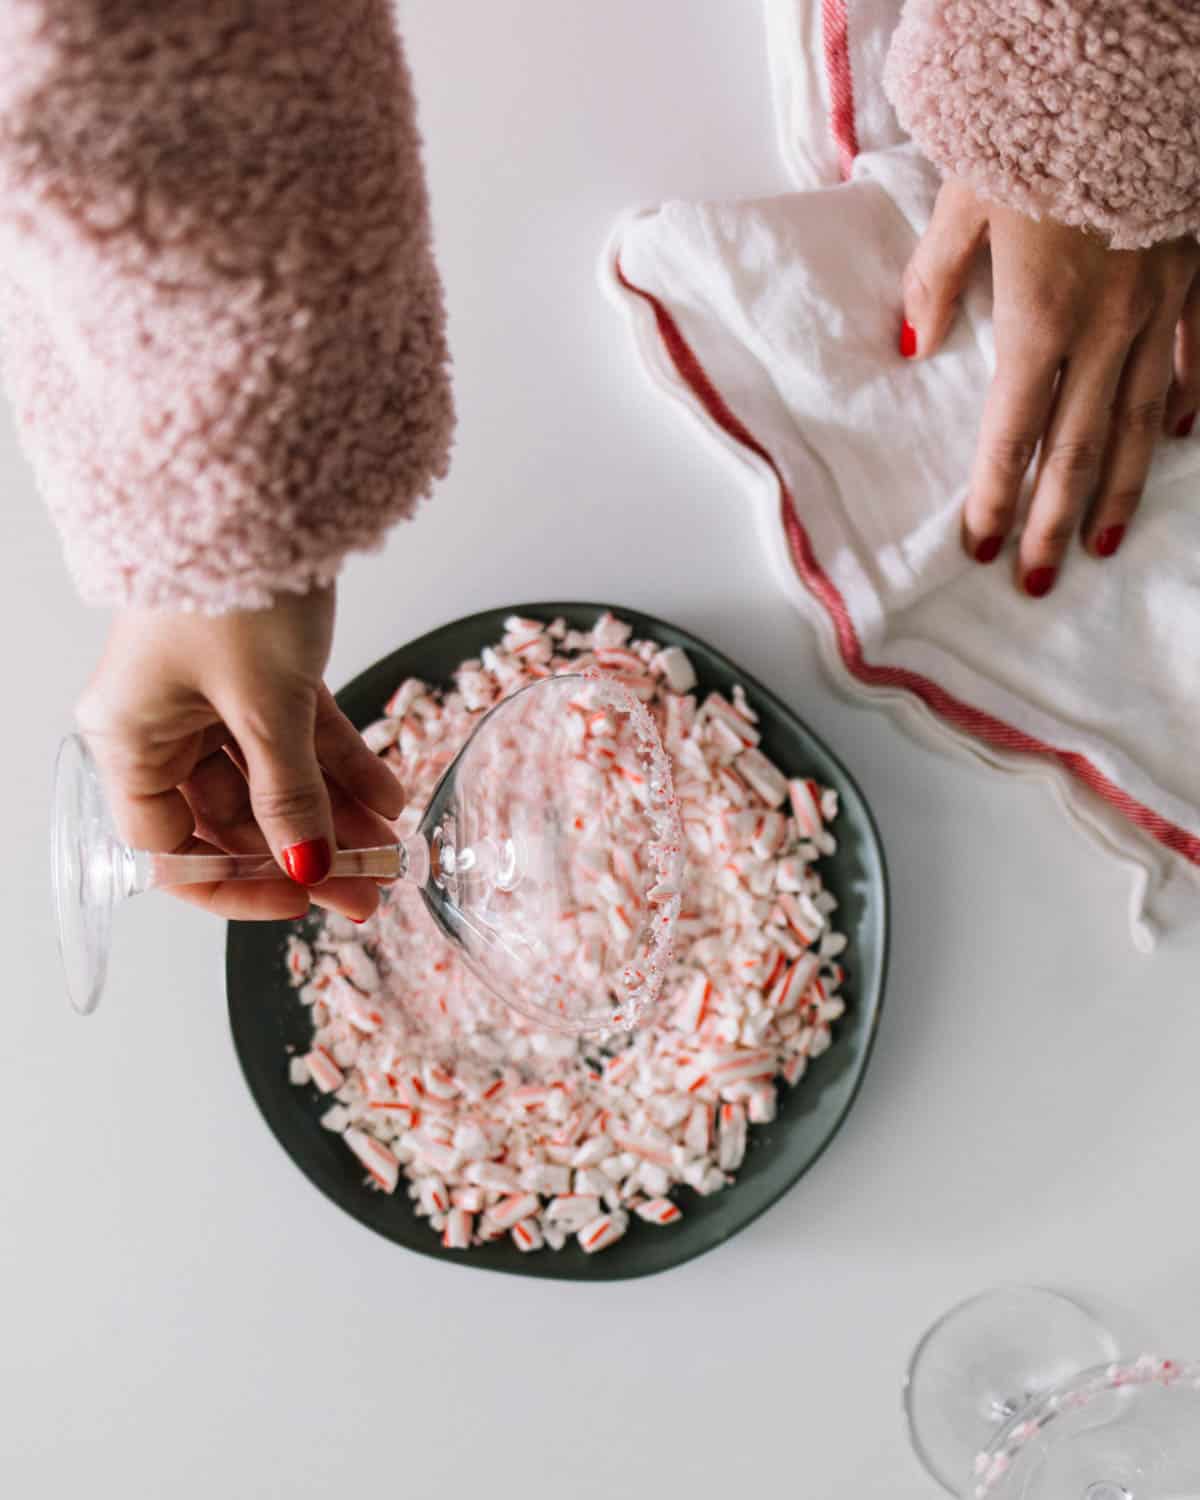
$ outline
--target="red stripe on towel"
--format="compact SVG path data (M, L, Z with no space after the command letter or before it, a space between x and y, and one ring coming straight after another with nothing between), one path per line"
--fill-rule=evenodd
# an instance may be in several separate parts
M768 465L779 487L781 516L793 563L804 586L823 605L834 627L840 655L849 672L868 686L908 690L948 723L993 747L1055 762L1155 840L1191 862L1200 866L1200 838L1146 806L1102 774L1084 755L1056 748L954 697L935 682L907 669L875 666L865 660L852 618L840 593L816 559L807 534L799 520L790 490L773 456L730 409L679 330L667 309L650 293L629 282L618 262L615 269L621 285L647 303L653 312L661 340L676 369L710 418L726 433Z
M849 47L847 0L822 0L822 23L824 60L831 98L830 128L837 148L840 168L843 181L850 177L854 160L859 150L856 129L853 83Z

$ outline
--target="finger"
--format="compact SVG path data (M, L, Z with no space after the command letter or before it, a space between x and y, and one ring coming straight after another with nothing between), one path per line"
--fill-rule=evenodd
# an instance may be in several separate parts
M201 761L181 788L192 809L198 836L231 853L251 853L267 850L267 845L254 818L247 779L237 764L223 749Z
M1085 525L1086 544L1095 557L1109 557L1117 551L1141 499L1145 482L1162 428L1172 374L1177 317L1172 309L1153 323L1135 342L1126 361L1116 396L1108 446L1095 495Z
M222 753L201 763L183 789L192 807L198 833L212 849L234 854L270 852L254 815L246 778L230 755ZM248 920L299 917L307 910L310 894L281 876L278 881L226 882L178 888L180 897L222 916ZM387 822L333 785L329 787L337 845L344 848L370 847L393 843L395 835ZM310 898L359 922L374 912L379 900L375 882L358 877L330 878Z
M252 811L274 857L293 880L309 888L328 878L333 856L333 826L328 792L315 750L316 694L302 687L290 692L273 680L269 685L239 685L228 701L218 705L245 761Z
M329 788L337 845L341 849L356 849L377 847L396 843L396 834L390 823L341 790L336 784L330 783Z
M221 750L232 739L229 730L223 723L218 722L211 725L200 734L200 741L194 764L196 764Z
M84 734L100 772L112 817L121 836L134 848L158 851L172 851L192 834L194 825L190 807L176 786L187 769L188 750L181 757L178 742L159 747L122 732L90 732L84 727ZM81 724L86 725L85 710L80 711Z
M368 748L359 732L342 712L326 687L322 686L318 697L316 715L316 752L321 765L343 789L360 802L388 819L397 818L404 807L405 795L401 783L383 760Z
M259 920L297 920L307 914L310 904L307 892L282 875L278 880L241 882L231 881L171 887L168 893L174 897L225 919L250 921Z
M380 891L373 880L360 877L329 880L308 894L314 904L336 912L358 923L365 921L377 910L380 902Z
M341 790L335 783L329 789L338 846L342 848L376 847L395 843L395 833L386 821ZM314 903L338 912L357 922L363 921L375 911L379 903L379 890L375 880L358 877L342 877L331 879L309 894Z
M268 845L254 817L247 780L232 757L223 753L202 763L183 788L193 809L198 833L215 847L232 854L268 853ZM390 824L334 784L328 785L337 847L344 848L376 847L393 843L396 838ZM358 877L335 877L323 884L314 900L359 922L376 909L378 899L376 882ZM239 897L233 883L228 881L219 893L210 887L201 892L196 902L224 915L285 916L299 913L277 911L273 900L259 912L257 896ZM184 897L189 900L194 889L188 886Z
M910 358L931 354L942 344L954 320L971 268L986 239L987 221L985 210L972 190L954 181L947 181L939 191L931 220L903 274L904 325L901 336L901 353Z
M1052 416L1043 441L1032 501L1022 536L1016 573L1021 587L1030 597L1041 598L1053 588L1062 560L1079 525L1080 518L1096 486L1108 446L1114 407L1130 343L1124 338L1104 334L1079 344L1062 373Z
M246 776L231 756L223 752L200 763L182 789L191 806L198 836L229 853L248 854L268 851L268 845L254 817ZM337 848L350 849L394 844L396 835L390 823L346 792L336 783L327 782Z
M159 743L135 725L127 727L113 720L94 682L83 695L76 709L76 719L97 764L113 820L122 838L133 848L157 851L173 851L194 832L194 820L185 799L177 792L177 784L187 776L194 764L218 745L228 732L219 724Z
M158 852L175 850L195 831L191 810L182 794L174 788L152 793L135 792L104 769L104 761L97 755L105 785L108 803L116 826L124 840L133 848Z
M980 563L990 563L997 557L1017 517L1024 479L1053 410L1063 346L1035 332L1018 340L998 341L996 370L985 405L963 517L963 545L968 554Z
M358 922L365 921L379 907L379 891L373 881L357 877L330 880L311 893L282 874L278 879L245 881L230 880L170 887L168 894L226 919L245 920L296 920L306 915L311 905L319 905ZM196 844L196 852L217 852L215 846Z
M1183 310L1176 326L1174 345L1174 379L1168 399L1164 428L1167 434L1181 439L1191 437L1200 403L1200 275L1193 281Z
M294 919L304 915L309 905L308 893L283 875L264 880L204 882L166 888L166 894L222 917L243 920L271 920ZM176 848L179 853L213 854L244 852L198 837L190 837ZM258 850L249 852L264 852L260 836Z

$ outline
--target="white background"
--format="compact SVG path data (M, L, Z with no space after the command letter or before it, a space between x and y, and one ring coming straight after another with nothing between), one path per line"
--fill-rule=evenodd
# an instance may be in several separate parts
M1129 946L1124 881L1069 829L1042 788L1012 784L914 747L882 716L841 703L820 678L808 632L776 593L730 473L638 376L622 322L596 291L593 265L614 217L630 203L780 190L758 7L711 0L611 0L601 6L509 0L489 5L411 4L408 15L452 325L461 426L453 475L417 522L347 571L331 679L336 685L400 642L465 611L533 597L613 598L666 616L708 638L793 703L848 763L878 814L894 874L895 951L882 1033L864 1092L834 1147L783 1203L726 1247L662 1278L598 1287L506 1279L405 1254L337 1212L293 1168L259 1119L240 1079L225 1020L219 926L163 897L148 897L123 913L107 1005L89 1022L69 1014L59 986L47 895L45 832L51 751L101 643L105 621L76 603L7 422L0 433L6 531L0 612L11 676L0 772L5 796L3 1170L0 1201L0 1494L28 1500L366 1495L697 1496L776 1492L838 1500L934 1494L908 1449L898 1395L908 1351L929 1322L955 1300L1004 1279L1056 1284L1137 1322L1160 1351L1200 1356L1197 933L1144 960Z

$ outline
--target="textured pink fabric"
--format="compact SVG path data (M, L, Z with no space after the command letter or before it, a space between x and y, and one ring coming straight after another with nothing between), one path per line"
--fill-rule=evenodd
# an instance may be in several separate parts
M885 67L885 89L903 125L944 173L964 178L981 192L1016 209L1101 233L1114 248L1138 248L1200 230L1200 6L1193 0L907 0Z
M441 290L431 255L429 217L409 78L386 0L3 0L0 4L0 285L7 374L24 440L62 533L69 564L87 600L212 611L267 605L279 591L302 591L335 577L347 550L375 548L392 522L409 514L445 466L452 424Z

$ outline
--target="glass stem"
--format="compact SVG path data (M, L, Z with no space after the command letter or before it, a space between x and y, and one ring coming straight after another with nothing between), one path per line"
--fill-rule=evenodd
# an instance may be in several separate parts
M126 850L125 886L128 896L156 888L228 881L247 881L280 878L284 873L271 855L179 854ZM429 875L429 850L423 835L416 834L394 845L335 852L330 877L364 876L378 880L402 880L423 886Z

